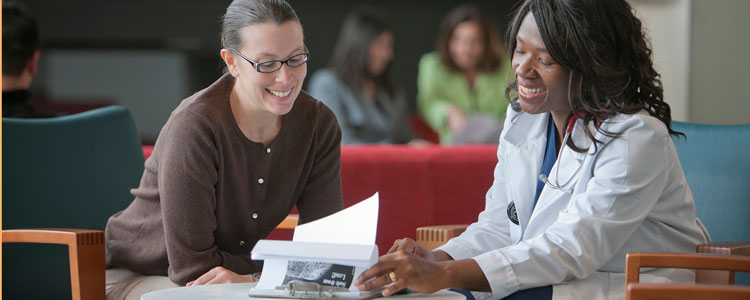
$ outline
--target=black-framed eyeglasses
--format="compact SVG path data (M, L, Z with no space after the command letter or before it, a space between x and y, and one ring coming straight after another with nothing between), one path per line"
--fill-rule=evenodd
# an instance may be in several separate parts
M300 66L304 64L309 60L310 54L309 52L305 52L294 55L284 60L271 60L257 63L252 61L237 50L229 48L234 52L252 65L255 68L257 72L264 73L271 73L276 71L280 69L284 63L291 67L296 67Z

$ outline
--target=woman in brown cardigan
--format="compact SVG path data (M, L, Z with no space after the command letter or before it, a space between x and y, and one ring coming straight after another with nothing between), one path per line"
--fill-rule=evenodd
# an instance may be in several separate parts
M300 214L300 222L308 222L340 210L343 206L340 172L340 147L341 133L334 114L325 106L301 90L309 56L303 40L303 30L294 10L284 0L235 0L229 6L223 20L221 56L229 71L209 87L184 100L172 114L160 133L152 155L146 162L140 186L131 192L136 197L129 207L109 218L106 230L108 299L136 298L148 291L174 286L251 281L249 274L261 271L261 264L250 260L250 251L257 241L271 232L296 205Z

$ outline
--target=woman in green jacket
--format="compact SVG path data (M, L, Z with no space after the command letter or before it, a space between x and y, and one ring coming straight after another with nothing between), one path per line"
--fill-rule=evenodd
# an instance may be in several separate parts
M503 120L508 103L505 96L506 82L510 67L504 56L505 52L499 40L497 29L482 11L475 6L463 5L451 11L443 21L435 52L427 53L420 59L418 81L418 99L420 113L427 123L440 134L441 143L497 143Z

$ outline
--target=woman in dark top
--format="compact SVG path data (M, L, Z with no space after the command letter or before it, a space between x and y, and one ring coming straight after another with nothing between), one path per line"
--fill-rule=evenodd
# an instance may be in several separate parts
M250 260L250 251L257 241L271 232L296 205L300 214L300 223L308 222L340 210L343 206L340 172L340 146L341 134L334 115L327 107L301 91L309 55L303 41L302 27L293 9L284 0L235 0L229 6L223 20L221 56L229 72L209 87L184 100L172 114L160 133L152 155L147 161L140 186L132 191L135 199L129 207L111 217L106 227L107 263L107 290L109 299L135 298L148 291L172 286L252 281L248 274L261 271L260 264Z

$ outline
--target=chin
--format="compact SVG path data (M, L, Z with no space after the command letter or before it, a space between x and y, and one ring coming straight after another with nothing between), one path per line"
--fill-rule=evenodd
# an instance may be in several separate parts
M299 96L300 90L292 91L288 96L281 98L273 95L269 93L266 93L264 103L266 110L276 115L284 115L290 112L293 107L295 100Z
M282 102L278 102L272 101L266 102L266 108L272 113L278 115L284 115L288 113L292 110L294 103L298 95L295 95L288 100Z
M294 104L282 105L276 104L278 105L268 105L267 108L270 112L276 115L280 116L285 115L290 112Z
M530 114L537 114L545 112L541 110L538 106L530 105L526 103L525 104L523 100L520 100L520 106L523 112Z

